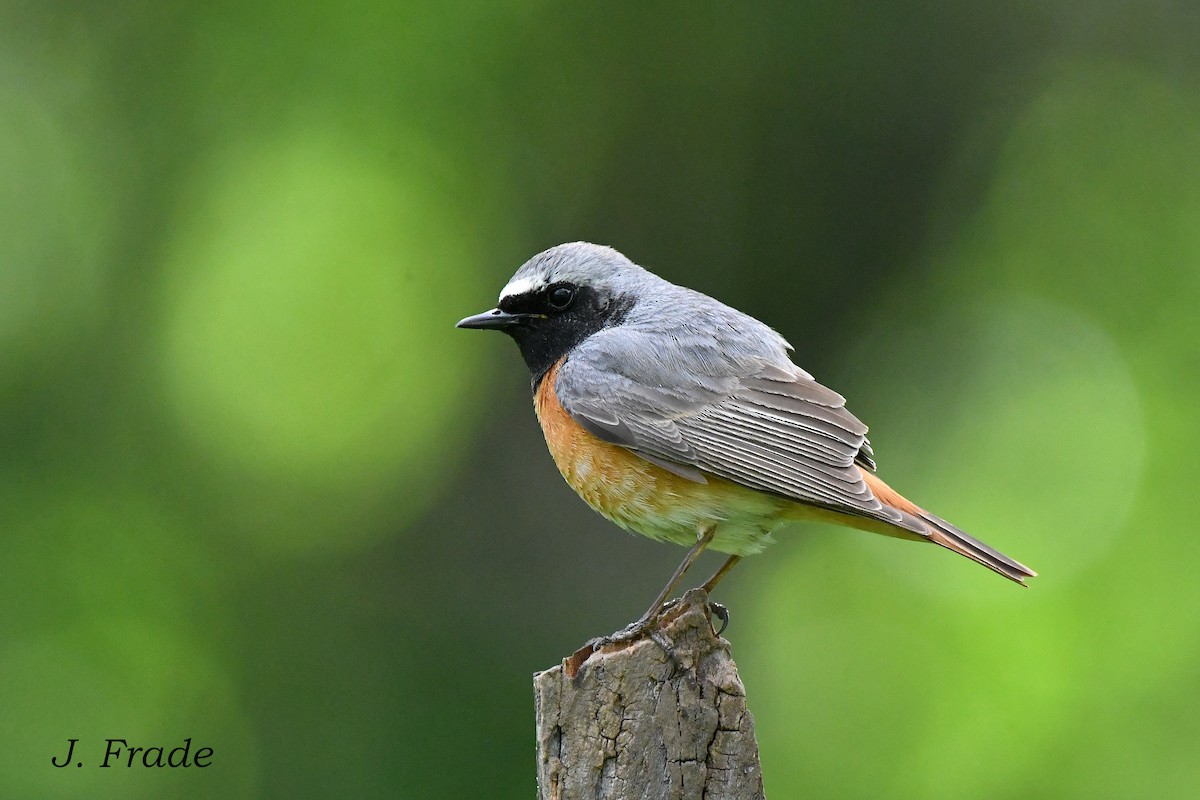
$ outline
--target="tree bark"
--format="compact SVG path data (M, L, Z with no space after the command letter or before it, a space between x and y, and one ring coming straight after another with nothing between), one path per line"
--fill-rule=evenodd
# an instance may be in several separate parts
M611 645L593 654L589 647L555 667L535 675L536 719L539 800L701 800L758 800L764 797L757 744L744 690L727 642L713 634L706 593L696 588L659 620L659 640L669 645L669 654L659 642L649 638L622 645Z

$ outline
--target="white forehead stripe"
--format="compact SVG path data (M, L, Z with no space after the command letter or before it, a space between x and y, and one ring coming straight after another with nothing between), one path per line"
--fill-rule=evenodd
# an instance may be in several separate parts
M506 298L520 295L528 293L545 285L543 280L530 277L525 277L511 281L503 290L500 295L501 300Z

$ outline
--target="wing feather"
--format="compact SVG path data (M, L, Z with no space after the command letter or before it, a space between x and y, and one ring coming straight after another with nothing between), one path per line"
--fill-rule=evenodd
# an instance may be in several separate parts
M648 366L642 349L640 361L624 360L610 347L597 359L574 353L557 372L555 389L562 406L587 429L604 440L626 447L649 461L690 479L703 481L706 473L803 502L896 522L895 516L874 497L859 468L874 469L865 425L846 409L844 398L791 365L765 359L749 364L731 364L724 370L706 362L706 373L687 380L664 380L664 374L686 376L684 371ZM738 369L748 372L749 377L736 375Z
M816 497L835 503L846 494L857 494L852 486L840 486L821 469L783 458L769 449L742 439L733 439L699 429L691 432L701 449L701 461L712 471L756 486L787 495Z
M756 435L765 428L774 436L797 452L822 461L833 463L843 458L844 453L831 441L809 428L793 424L770 415L758 413L732 404L726 413L726 421L729 426L740 431L745 435Z

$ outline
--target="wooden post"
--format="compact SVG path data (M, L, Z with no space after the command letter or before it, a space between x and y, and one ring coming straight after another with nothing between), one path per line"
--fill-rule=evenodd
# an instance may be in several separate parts
M713 634L706 593L695 588L660 620L660 632L673 651L670 656L657 641L647 638L591 654L581 651L560 665L535 675L538 800L623 800L630 798L678 800L760 800L764 797L757 744L743 686L727 642Z

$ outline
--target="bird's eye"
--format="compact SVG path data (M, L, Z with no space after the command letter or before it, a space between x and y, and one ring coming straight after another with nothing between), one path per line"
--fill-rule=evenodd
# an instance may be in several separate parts
M575 299L576 293L575 287L570 285L559 285L549 290L547 297L547 301L550 307L556 310L561 311L569 307Z

